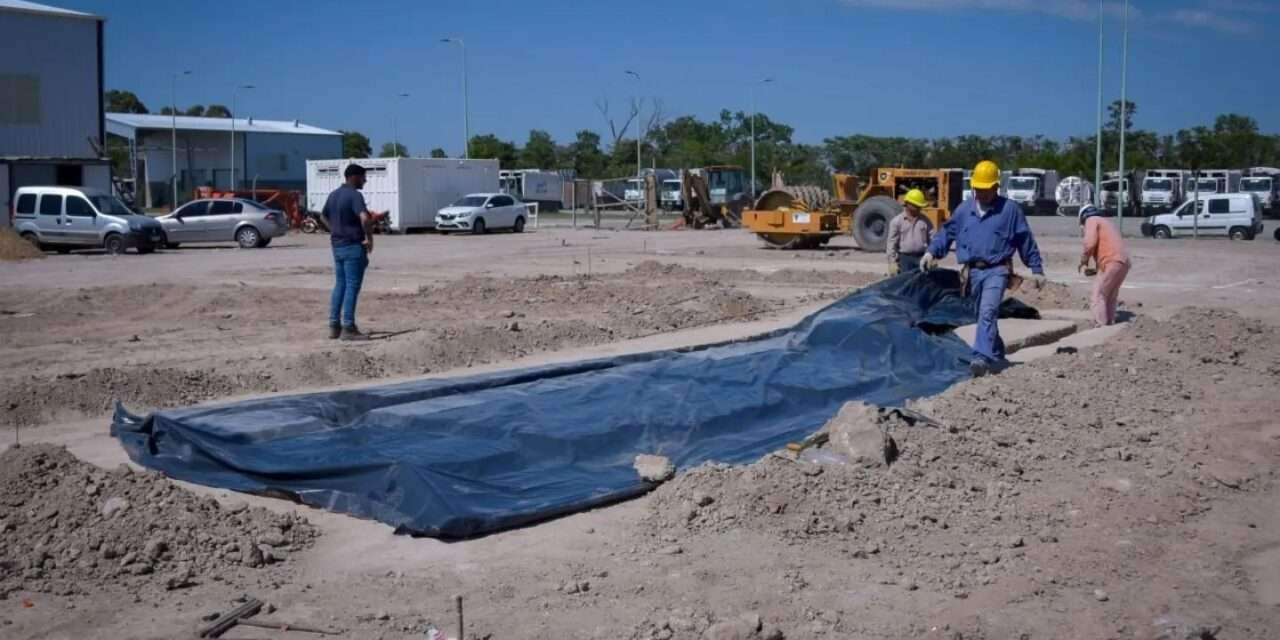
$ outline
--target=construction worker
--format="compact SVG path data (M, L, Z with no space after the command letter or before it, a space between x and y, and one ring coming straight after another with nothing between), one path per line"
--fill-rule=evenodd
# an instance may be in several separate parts
M331 295L329 322L329 338L347 341L364 341L370 338L359 330L355 321L356 305L373 245L371 224L375 216L368 208L360 191L366 183L366 168L352 162L344 171L344 184L329 194L322 211L329 227L335 268L335 285Z
M1091 293L1090 306L1095 326L1114 325L1119 292L1131 265L1127 246L1116 226L1102 216L1100 211L1092 205L1086 205L1079 212L1079 222L1084 228L1083 249L1077 271L1085 272L1091 259L1095 262L1097 279Z
M886 247L890 275L896 275L901 272L910 272L918 269L933 234L931 224L922 216L922 210L928 204L923 192L918 189L911 189L903 198L903 211L892 219L889 226L887 248Z
M1012 278L1012 256L1016 251L1022 262L1034 273L1033 284L1038 290L1044 286L1045 280L1042 261L1036 241L1018 204L998 194L1000 171L996 163L985 159L976 165L971 178L974 197L962 203L933 238L921 263L921 270L928 271L947 255L954 243L967 295L977 300L978 322L970 371L976 378L1006 367L1004 345L998 330L998 316L1004 293Z

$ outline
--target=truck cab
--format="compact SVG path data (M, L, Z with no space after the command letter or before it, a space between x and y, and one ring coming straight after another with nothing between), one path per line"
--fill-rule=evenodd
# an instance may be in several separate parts
M1181 183L1174 178L1149 175L1143 179L1140 198L1144 210L1154 213L1168 211L1175 207L1181 200Z
M1241 177L1239 188L1240 192L1253 194L1257 196L1264 213L1267 217L1274 217L1280 214L1280 169L1265 167L1251 168Z
M1026 210L1034 209L1040 190L1040 177L1015 175L1009 177L1006 190L1007 197L1020 205Z

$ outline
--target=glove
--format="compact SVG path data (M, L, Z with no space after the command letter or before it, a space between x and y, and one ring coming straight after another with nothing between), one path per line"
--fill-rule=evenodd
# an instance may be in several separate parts
M931 253L926 252L920 263L920 270L923 272L927 272L931 270L936 266L937 260Z
M1032 280L1033 285L1036 290L1040 290L1043 289L1047 282L1046 276L1043 274L1034 274Z
M900 272L900 266L897 261L890 261L888 267L888 271L890 276L897 276Z
M1078 273L1082 273L1088 268L1089 260L1086 256L1086 258L1082 258L1079 264L1077 269Z

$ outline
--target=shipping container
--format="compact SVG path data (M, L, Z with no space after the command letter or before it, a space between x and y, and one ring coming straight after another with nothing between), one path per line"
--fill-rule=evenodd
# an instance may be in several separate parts
M525 202L537 202L541 211L557 210L563 207L563 189L564 179L560 173L533 169L507 170L500 171L501 188L503 192L516 196Z
M497 160L422 158L379 158L369 159L307 160L307 209L320 212L328 195L344 183L343 173L349 164L355 163L367 168L367 180L362 193L370 210L377 212L388 211L391 230L397 232L434 228L436 213L466 194L499 192L499 164Z

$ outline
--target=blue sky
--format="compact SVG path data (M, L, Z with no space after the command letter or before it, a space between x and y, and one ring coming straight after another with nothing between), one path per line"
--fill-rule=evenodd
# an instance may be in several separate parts
M583 128L605 129L594 102L606 97L619 109L635 93L661 98L666 115L712 117L722 108L747 110L751 84L766 76L776 80L756 90L758 109L795 127L797 141L818 142L827 136L857 133L930 137L968 133L1064 136L1088 133L1095 124L1097 3L1090 0L658 0L638 3L607 0L442 0L418 2L303 0L193 2L189 0L49 0L52 4L107 16L106 71L108 88L133 89L154 112L168 103L173 71L194 71L178 82L178 104L230 102L233 86L249 83L259 88L240 94L238 114L363 131L377 146L391 139L398 102L401 140L417 154L439 145L456 154L462 139L461 60L459 48L439 43L442 36L461 36L466 40L470 67L472 134L490 132L522 144L530 127L548 130L561 143ZM1221 112L1240 112L1256 117L1266 132L1280 132L1280 38L1280 0L1134 0L1131 5L1129 97L1138 104L1137 126L1165 132L1210 121ZM1107 2L1106 100L1119 98L1120 3ZM623 73L628 68L641 74L639 82Z

